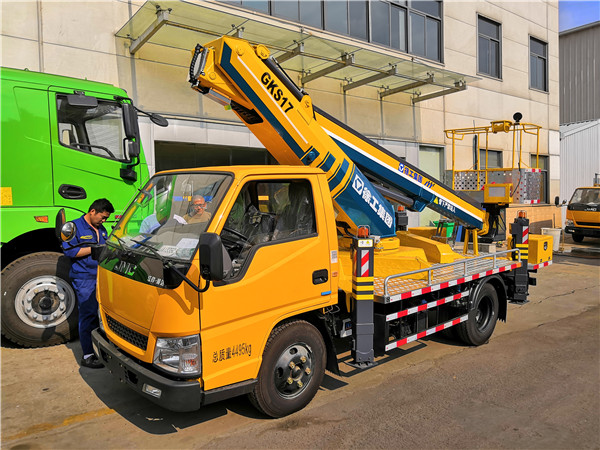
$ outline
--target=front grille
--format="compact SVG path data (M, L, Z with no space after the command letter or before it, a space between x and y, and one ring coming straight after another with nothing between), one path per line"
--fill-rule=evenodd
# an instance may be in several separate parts
M106 315L107 319L107 323L110 330L120 337L126 341L143 350L146 350L148 341L148 337L131 329L124 325L119 322L108 315Z
M600 227L600 223L596 222L577 222L577 225L581 226L596 227Z

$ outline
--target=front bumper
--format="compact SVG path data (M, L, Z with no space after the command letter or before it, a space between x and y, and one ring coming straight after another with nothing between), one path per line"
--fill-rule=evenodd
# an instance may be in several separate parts
M95 350L99 353L98 357L114 376L144 397L166 409L179 412L197 411L203 403L204 397L203 389L197 380L181 381L172 380L150 370L119 350L116 346L106 339L100 331L97 329L92 332L92 339ZM161 390L160 399L143 391L144 384L150 385Z
M572 226L566 226L564 231L568 234L575 234L587 237L600 237L600 228L588 228Z
M233 397L249 393L254 389L257 379L252 379L206 391L201 386L197 380L178 381L168 378L161 374L151 371L123 352L106 338L98 328L91 332L93 344L98 357L111 373L145 398L168 410L179 412L186 412L198 410L202 406ZM161 394L159 398L149 394L143 390L145 383L161 390Z

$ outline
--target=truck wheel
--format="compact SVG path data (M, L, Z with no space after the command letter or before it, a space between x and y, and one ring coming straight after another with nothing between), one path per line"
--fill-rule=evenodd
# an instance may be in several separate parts
M469 312L468 320L458 325L458 335L466 344L471 345L478 346L487 342L491 336L495 328L498 317L499 307L498 295L495 289L489 282L482 286L473 302L473 307Z
M250 395L250 400L257 408L267 415L276 418L286 416L303 408L311 401L321 384L324 374L326 359L326 349L322 336L314 326L304 321L295 321L282 324L273 330L266 344L256 386Z
M572 237L573 241L579 243L580 243L584 240L584 236L580 234L573 234Z
M66 342L77 335L78 323L75 292L68 281L70 263L68 258L60 253L50 252L41 252L24 256L9 264L1 273L1 287L2 291L1 310L2 335L16 344L26 347L43 347Z

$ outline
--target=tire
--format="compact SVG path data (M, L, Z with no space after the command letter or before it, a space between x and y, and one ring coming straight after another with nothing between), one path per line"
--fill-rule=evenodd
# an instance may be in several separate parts
M324 375L326 360L326 347L320 332L310 323L303 321L286 322L275 328L268 339L263 355L263 359L258 377L258 381L249 397L254 406L265 414L274 418L286 416L303 408L312 400L320 386Z
M584 236L580 234L573 234L572 237L573 241L579 243L583 242L584 238Z
M24 256L9 264L1 273L2 298L1 303L1 316L2 336L23 347L44 347L66 342L77 336L78 320L76 296L68 280L70 264L69 258L59 253L51 252L41 252Z
M495 289L490 283L487 283L478 290L477 296L473 302L473 306L468 313L468 320L458 325L457 329L458 335L462 341L469 345L478 346L488 342L495 328L499 312L499 306L498 295Z

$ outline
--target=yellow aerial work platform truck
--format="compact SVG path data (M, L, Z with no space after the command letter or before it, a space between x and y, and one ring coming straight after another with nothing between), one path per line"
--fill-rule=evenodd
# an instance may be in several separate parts
M339 339L352 339L352 365L363 369L375 366L377 357L402 345L454 326L465 343L478 346L488 341L498 320L506 320L508 301L526 302L529 286L536 283L529 273L551 262L551 252L536 252L536 264L528 264L529 239L527 218L517 218L511 229L513 248L491 254L455 253L447 243L410 233L399 205L417 212L428 206L465 226L477 249L477 236L490 234L489 222L499 210L498 202L480 204L449 188L314 107L309 96L293 84L263 46L225 36L195 49L190 71L192 88L232 109L282 165L278 166L230 166L169 171L156 174L135 198L112 233L99 259L98 294L102 326L92 333L96 353L111 373L148 399L170 410L187 411L236 395L249 394L251 401L265 414L279 418L307 406L319 387L326 369L339 374L336 346ZM69 240L73 225L68 223L62 228L62 240ZM203 202L207 204L194 215L189 207Z

